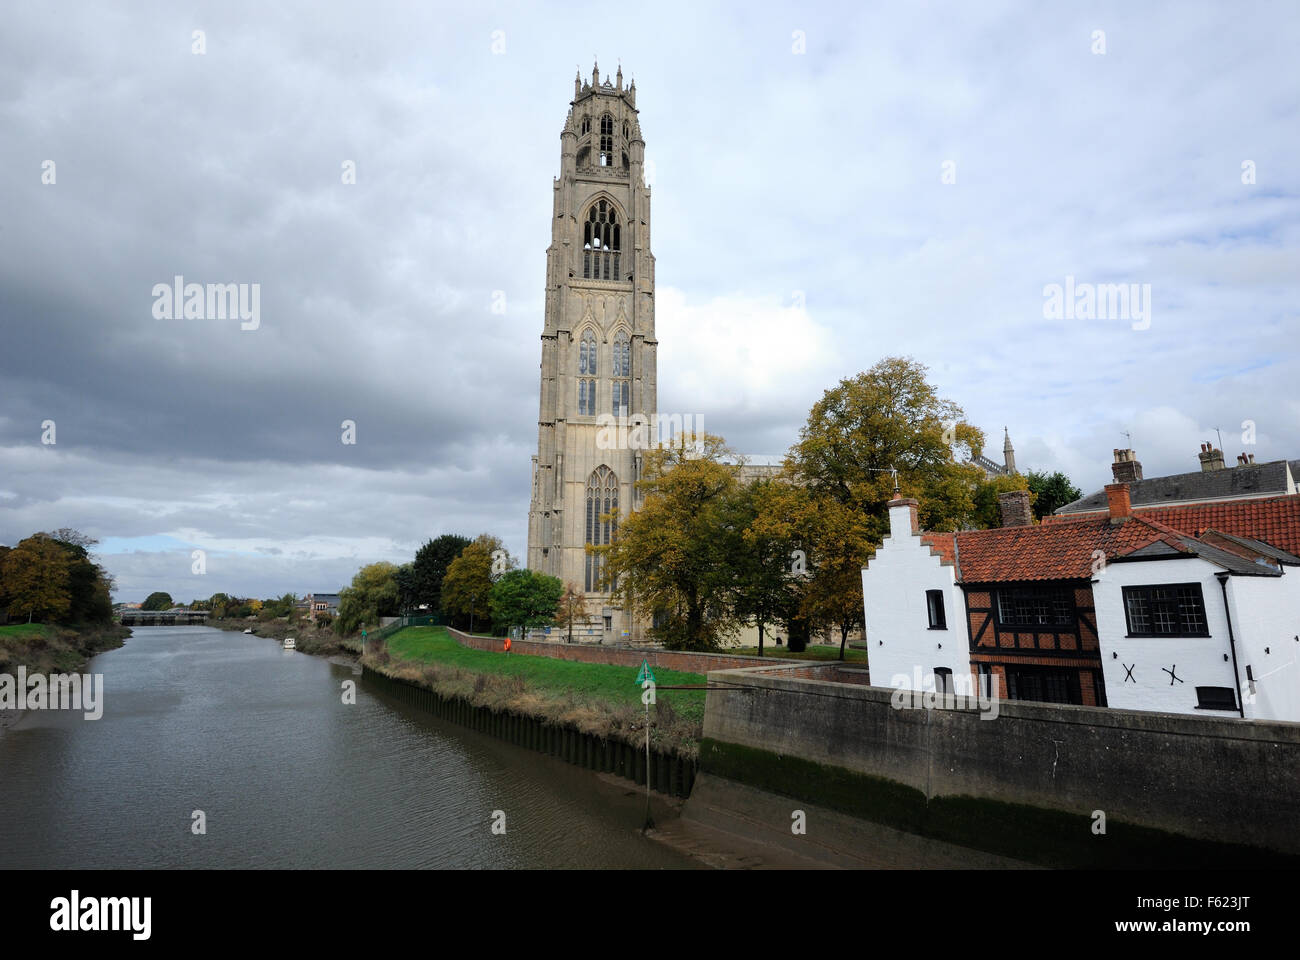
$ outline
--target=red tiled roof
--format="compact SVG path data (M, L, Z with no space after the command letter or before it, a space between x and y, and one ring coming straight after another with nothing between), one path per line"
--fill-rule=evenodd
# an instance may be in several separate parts
M961 532L955 535L958 578L967 583L1070 579L1091 579L1097 551L1101 551L1107 561L1158 542L1185 553L1193 552L1179 539L1184 535L1174 528L1138 515L1123 523L1111 525L1108 515L1090 515L1075 519L1059 519L1056 523ZM930 534L922 537L923 544L929 538L954 538L953 534Z
M921 544L931 548L931 553L940 556L942 565L954 565L954 546L952 533L924 533L920 535Z
M1290 496L1224 501L1176 506L1134 507L1134 516L1168 525L1188 535L1198 537L1208 529L1261 541L1292 554L1300 555L1300 496ZM1044 526L1078 522L1069 516L1044 517Z

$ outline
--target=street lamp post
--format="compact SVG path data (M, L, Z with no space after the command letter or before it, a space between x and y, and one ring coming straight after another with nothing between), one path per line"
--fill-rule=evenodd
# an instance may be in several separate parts
M476 596L472 594L471 601L471 612L470 635L473 635L474 614L475 612Z

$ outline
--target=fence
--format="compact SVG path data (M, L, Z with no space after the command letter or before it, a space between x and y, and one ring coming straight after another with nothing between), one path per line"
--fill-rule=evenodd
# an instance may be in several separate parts
M445 619L440 615L424 615L420 616L406 616L398 618L376 630L367 630L366 637L367 641L384 640L403 628L411 626L440 626L445 625Z

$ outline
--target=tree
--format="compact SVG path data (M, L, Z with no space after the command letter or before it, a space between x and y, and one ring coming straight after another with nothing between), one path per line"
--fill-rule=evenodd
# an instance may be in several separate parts
M982 451L984 433L965 422L963 409L941 396L927 378L927 367L909 358L887 357L856 377L843 380L814 405L786 464L795 479L807 487L810 510L807 520L811 579L805 585L800 609L801 631L806 625L831 624L840 628L842 658L849 633L862 619L860 569L889 529L887 503L898 493L920 499L920 524L927 529L954 530L970 524L975 514L975 493L985 474L968 460Z
M427 605L430 612L442 610L442 587L449 565L472 542L469 538L454 534L444 534L425 543L416 553L412 564L411 585L412 609Z
M142 604L141 609L147 611L162 611L167 610L176 605L169 593L158 591L150 594Z
M515 564L499 538L485 533L466 546L449 564L441 586L442 611L464 624L467 620L472 628L475 619L488 612L488 600L494 581L494 555L501 559L496 568L501 572L509 571Z
M873 549L871 518L849 506L831 500L817 503L815 513L807 520L812 540L809 560L811 577L803 598L802 611L810 624L827 624L839 629L841 639L839 659L844 661L848 635L853 628L862 624L864 611L862 592L861 570Z
M44 533L38 533L20 542L4 556L3 580L8 597L10 613L26 614L29 622L36 620L43 622L57 621L66 615L70 607L70 593L68 587L68 554L59 543Z
M576 623L588 621L587 603L585 595L577 589L576 585L570 583L565 586L564 591L559 600L555 617L555 624L563 628L567 628L567 642L572 643L573 639L573 628Z
M221 619L227 617L234 602L230 596L223 592L212 594L208 601L208 608L213 619Z
M526 628L548 626L553 622L563 591L563 584L558 578L526 569L516 569L501 575L492 586L489 593L489 607L492 619L495 623Z
M654 633L671 649L713 649L740 624L730 601L733 578L727 567L728 542L720 534L725 528L729 502L737 486L737 467L722 460L735 458L720 436L681 434L672 445L649 450L644 457L643 478L638 485L644 492L644 504L620 523L609 546L587 548L605 556L605 584L624 607L645 618L658 618Z
M341 590L338 617L334 624L336 631L343 635L352 634L362 626L377 624L381 617L397 615L398 609L398 592L395 576L397 568L394 564L381 561L362 567L354 577L350 587Z
M1027 476L1027 487L1035 496L1033 507L1035 518L1040 520L1060 507L1079 499L1083 496L1082 491L1073 485L1065 474L1058 471L1049 475L1035 471L1030 471Z
M85 624L110 622L112 618L111 578L104 569L93 561L87 549L98 541L71 528L61 528L48 535L68 556L68 576L69 608L63 619L67 623Z
M394 576L398 592L398 606L402 615L408 614L418 606L414 574L414 568L412 563L407 563L398 567Z
M927 379L927 367L909 358L889 357L831 389L814 405L789 458L797 478L808 486L815 498L829 498L867 515L873 543L879 543L888 531L887 502L893 497L895 468L899 490L920 500L920 521L926 529L953 530L968 523L974 511L973 492L984 476L980 468L956 456L957 451L978 455L984 444L983 432L965 422L963 409L939 395Z
M806 569L807 546L803 523L807 515L805 491L785 479L761 478L738 488L727 509L729 515L724 523L730 541L728 565L733 577L733 609L737 617L758 627L758 656L763 655L766 626L786 622L799 603L798 579Z

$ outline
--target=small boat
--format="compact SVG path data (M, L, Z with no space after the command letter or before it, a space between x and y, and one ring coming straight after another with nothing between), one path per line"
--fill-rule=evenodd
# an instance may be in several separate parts
M294 638L290 637L285 639L283 645L284 649L289 650L295 649L296 646Z

